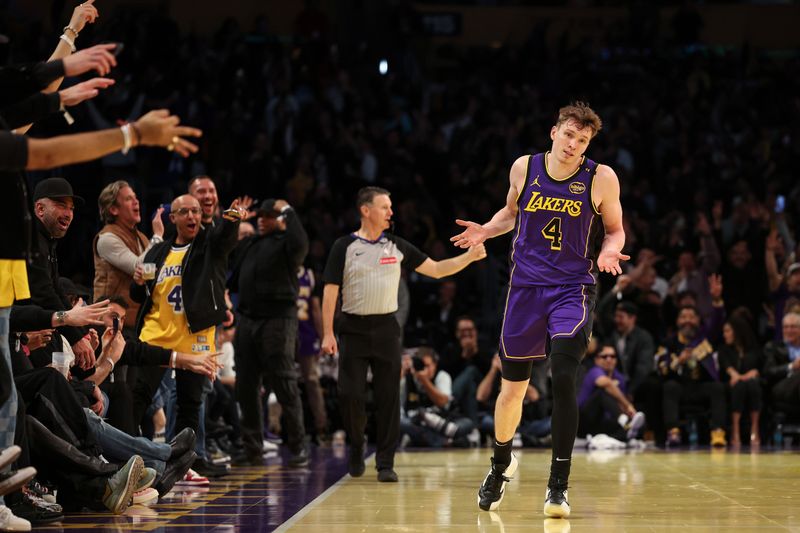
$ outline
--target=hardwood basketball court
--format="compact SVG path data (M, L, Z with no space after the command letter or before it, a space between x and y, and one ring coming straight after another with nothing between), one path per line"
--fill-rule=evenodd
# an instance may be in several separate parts
M476 450L399 453L397 459L398 484L379 484L369 464L365 477L354 479L346 476L278 529L300 532L415 531L476 531L500 533L514 531L759 531L800 531L800 456L789 451L752 453L721 450L620 452L616 451L597 451L574 454L569 498L572 508L570 520L545 520L542 511L550 454L549 450L517 450L520 466L514 479L508 486L499 512L491 513L479 511L476 500L477 488L488 470L490 449Z

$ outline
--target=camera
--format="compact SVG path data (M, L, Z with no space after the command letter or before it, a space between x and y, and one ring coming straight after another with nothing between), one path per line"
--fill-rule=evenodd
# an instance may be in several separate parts
M412 357L412 363L414 370L414 371L418 372L423 370L425 368L425 364L421 357L417 356L413 356L415 357Z

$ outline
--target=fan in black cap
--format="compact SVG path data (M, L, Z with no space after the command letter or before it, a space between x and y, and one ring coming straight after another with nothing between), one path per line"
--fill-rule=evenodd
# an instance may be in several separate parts
M62 178L55 177L43 180L36 185L34 192L33 200L37 201L44 198L56 198L71 197L76 206L82 206L85 202L83 198L73 193L72 187L68 181Z

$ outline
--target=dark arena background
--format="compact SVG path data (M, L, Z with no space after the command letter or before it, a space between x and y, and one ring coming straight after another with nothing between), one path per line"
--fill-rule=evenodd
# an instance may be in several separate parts
M72 306L55 308L35 301L41 289L30 269L61 279L58 295L81 296L87 304L97 293L101 262L95 238L109 220L101 219L102 190L119 179L139 198L128 206L147 243L159 228L166 242L185 230L179 215L199 218L209 208L217 225L237 197L246 208L235 216L243 242L276 239L270 224L307 236L301 262L307 274L290 298L298 298L298 323L278 295L278 259L252 261L254 286L230 277L227 316L195 352L221 353L214 381L204 378L197 458L182 464L167 447L186 415L181 378L192 374L166 346L161 363L111 362L111 377L95 385L84 369L42 370L62 351L63 321L15 330L20 288L5 265L23 256L0 257L1 307L12 307L0 342L8 341L13 363L0 378L16 389L16 444L23 450L13 464L1 459L0 489L35 467L36 478L6 494L0 507L0 531L29 529L9 514L31 522L33 531L256 533L269 531L800 531L800 4L796 1L98 0L80 32L71 31L78 1L0 0L2 210L8 211L21 170L27 185L24 209L33 218L34 254L27 265L33 301L51 314ZM341 236L372 243L357 231L364 222L355 202L362 187L380 187L391 192L391 231L438 264L462 254L450 238L465 230L456 219L486 224L508 202L509 172L517 158L549 151L561 108L580 100L600 116L602 128L586 149L586 158L610 166L619 179L624 231L622 274L597 273L590 341L574 382L580 414L568 491L573 513L568 518L548 518L542 512L552 447L550 360L536 360L513 445L519 464L500 507L481 511L476 497L493 454L495 409L501 373L498 356L511 268L513 231L485 241L486 257L437 280L408 267L412 254L404 249L396 317L401 329L401 362L390 370L400 380L400 428L392 484L376 481L378 428L395 415L380 409L385 387L376 369L368 373L363 476L354 475L352 436L346 432L351 391L339 379L339 355L323 353L325 301ZM116 63L104 76L114 84L59 111L72 87L101 75L95 70L65 77L58 90L65 91L23 136L14 117L21 81L13 66L47 61L61 42L79 51L110 42ZM73 164L37 165L35 140L105 130L115 146ZM79 200L59 239L39 215L37 184L63 177ZM91 506L91 488L137 454L157 473L151 490L138 485L112 510L105 491L121 491L113 478ZM177 134L144 144L138 119L155 108L180 117L180 124L202 130L201 138ZM282 317L291 327L264 333L259 343L239 351L255 304L261 317ZM115 404L138 407L143 376L159 371L138 417L117 425ZM91 438L97 411L128 440ZM246 276L247 245L237 247L220 268ZM339 349L342 327L379 331L367 322L353 326L352 315L333 304ZM8 243L27 231L21 214L1 227L4 253ZM147 338L132 318L120 324L121 336L132 346ZM22 166L10 150L28 138L28 163ZM241 408L245 379L259 404ZM44 447L40 430L72 449ZM279 346L290 345L292 360L275 363ZM395 337L373 336L377 356ZM180 136L197 145L196 153L181 154ZM102 336L96 374L112 342ZM264 427L255 437L247 427L256 416ZM157 469L145 455L166 453ZM212 259L230 252L213 246L207 249ZM46 244L37 266L36 235ZM0 435L11 415L0 409ZM180 467L172 486L159 484ZM541 231L552 242L561 235Z

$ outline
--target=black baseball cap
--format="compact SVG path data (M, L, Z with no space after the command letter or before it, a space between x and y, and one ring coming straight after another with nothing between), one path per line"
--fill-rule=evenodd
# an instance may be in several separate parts
M82 206L85 202L83 198L73 193L72 187L68 181L62 178L49 178L42 181L37 184L34 190L33 200L37 201L44 198L52 198L71 197L76 206Z
M276 200L271 198L263 201L259 203L258 210L258 215L260 216L276 218L281 214L274 207Z

